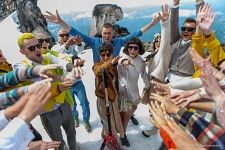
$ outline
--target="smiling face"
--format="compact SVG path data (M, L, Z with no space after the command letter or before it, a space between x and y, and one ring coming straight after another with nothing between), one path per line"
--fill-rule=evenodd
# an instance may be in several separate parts
M111 27L103 27L102 30L101 34L102 34L103 41L106 43L111 43L111 42L113 39L114 33L113 32L113 28Z
M128 55L132 58L134 58L138 56L139 54L139 46L136 44L129 44L128 47Z
M194 34L196 27L196 23L194 22L185 22L182 28L180 29L182 30L181 35L182 39L185 41L191 40L193 34Z
M101 53L100 56L101 60L106 61L110 59L111 57L112 59L112 55L109 51L105 51Z
M62 45L68 41L69 39L69 35L67 31L65 30L59 30L58 35L58 41L60 44L61 45Z
M35 62L41 64L44 59L41 53L41 46L37 39L35 38L31 38L29 39L25 39L23 42L20 52L24 55L30 60Z

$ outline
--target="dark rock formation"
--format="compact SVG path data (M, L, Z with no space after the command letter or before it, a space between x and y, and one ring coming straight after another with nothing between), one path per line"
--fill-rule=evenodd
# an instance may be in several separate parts
M122 19L123 17L123 13L121 7L118 6L113 4L99 4L95 6L93 10L92 21L92 22L89 33L90 36L101 36L101 32L102 26L104 23L110 23L114 26L116 33L115 35L118 36L124 36L129 34L128 30L125 28L121 27L118 25L116 25L116 21L118 21Z
M52 37L50 33L47 28L47 22L42 13L41 12L40 8L37 5L37 1L39 0L0 0L0 21L1 21L12 13L16 10L16 13L12 16L15 23L17 23L19 27L20 32L24 33L25 32L45 32L47 33Z
M47 31L47 22L42 14L40 9L37 5L37 0L18 0L17 7L17 14L20 26L19 27L21 32L32 32L37 28L41 28L45 31Z
M17 6L17 0L0 0L0 22L7 17L16 10Z
M47 33L51 37L52 41L55 41L53 37L49 31L48 32L47 26L47 22L42 13L40 9L37 5L37 1L39 0L17 0L17 15L19 23L19 26L20 32L24 33L25 32L43 32Z

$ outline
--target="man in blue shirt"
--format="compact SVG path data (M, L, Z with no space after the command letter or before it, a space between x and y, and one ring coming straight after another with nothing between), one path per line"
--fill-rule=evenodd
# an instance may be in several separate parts
M84 34L80 32L74 28L70 26L65 22L62 20L57 11L56 10L56 14L53 14L49 12L46 12L50 15L44 15L47 20L47 21L61 25L61 26L63 29L68 31L69 33L70 34L74 36L80 36L86 44L91 46L93 53L93 57L94 63L95 63L100 60L99 49L102 45L104 43L112 43L114 49L113 54L114 57L119 55L120 51L122 46L128 42L132 38L140 36L147 31L158 22L159 17L153 17L152 21L143 27L139 30L127 36L118 38L114 38L114 31L113 26L109 23L105 23L102 28L102 32L101 33L102 37L91 37Z

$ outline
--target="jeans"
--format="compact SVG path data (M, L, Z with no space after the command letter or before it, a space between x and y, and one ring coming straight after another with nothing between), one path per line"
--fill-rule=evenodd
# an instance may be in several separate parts
M81 80L73 84L70 90L72 96L74 101L74 106L72 110L73 116L74 118L78 118L78 114L79 116L77 109L76 111L77 104L75 100L75 95L76 95L80 102L81 108L82 106L83 116L83 120L85 121L89 121L90 117L90 111L89 102L86 95L86 91L83 83Z

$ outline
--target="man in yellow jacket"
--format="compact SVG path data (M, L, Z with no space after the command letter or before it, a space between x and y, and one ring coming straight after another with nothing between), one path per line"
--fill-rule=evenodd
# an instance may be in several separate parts
M72 85L72 81L66 81L62 83L57 82L52 84L56 87L56 89L52 89L51 92L57 92L61 93L58 96L51 100L45 108L46 112L41 115L41 119L46 131L49 135L52 140L61 141L61 145L60 145L59 149L64 149L66 146L64 141L63 138L61 130L61 125L63 127L67 136L67 142L70 150L76 150L77 148L77 144L75 134L76 134L71 109L67 101L63 101L65 100L65 94L64 90L68 88ZM14 67L15 69L24 67L25 66L34 66L40 64L44 65L49 64L59 64L62 70L66 71L68 67L68 63L66 61L60 60L56 57L48 53L46 55L42 55L41 50L41 45L38 41L34 36L33 34L29 33L23 33L18 39L18 44L20 48L20 52L24 55L25 55L26 59L20 63L15 64ZM52 72L54 75L63 71L61 71L55 70L57 71Z

